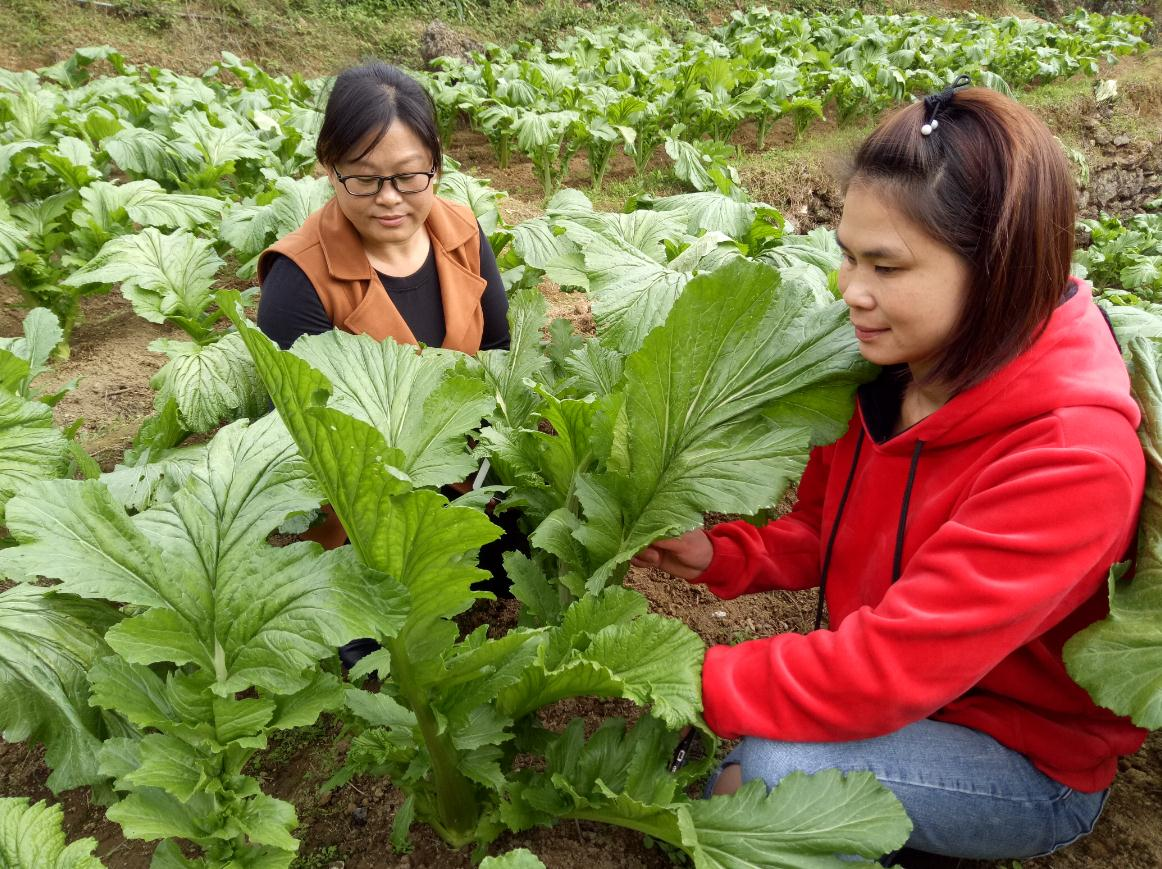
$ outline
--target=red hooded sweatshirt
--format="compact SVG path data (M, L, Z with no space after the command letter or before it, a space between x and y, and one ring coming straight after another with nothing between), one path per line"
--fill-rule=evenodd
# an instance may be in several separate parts
M762 529L737 521L710 530L715 558L698 580L724 599L768 589L805 589L817 585L830 547L825 593L830 628L710 648L702 671L705 720L724 738L751 735L787 741L843 741L881 736L926 717L970 727L1027 756L1046 775L1077 790L1093 792L1111 784L1118 756L1137 751L1147 733L1095 703L1066 673L1061 648L1070 636L1108 613L1108 569L1130 553L1144 486L1145 460L1135 431L1140 419L1117 344L1086 286L1080 285L1030 348L998 372L904 432L893 436L903 384L890 370L860 390L857 412L845 437L812 453L792 512Z

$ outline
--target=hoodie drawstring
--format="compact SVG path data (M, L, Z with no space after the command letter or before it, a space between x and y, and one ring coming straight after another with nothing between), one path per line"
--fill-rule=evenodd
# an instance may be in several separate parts
M908 509L921 451L925 441L917 439L913 452L905 489L902 501L894 554L891 580L893 584L899 579L902 568L902 559Z
M825 552L822 567L814 629L818 630L821 626L825 595L825 590L833 548L837 534L859 461L861 450L865 436L865 431L861 425L854 452L851 465L840 500Z
M866 432L861 427L854 451L851 465L840 500L823 559L814 627L816 631L821 627L827 581L833 548L853 482ZM902 557L908 510L921 452L925 442L917 439L911 460L899 517L892 570L892 584L898 580L902 570Z

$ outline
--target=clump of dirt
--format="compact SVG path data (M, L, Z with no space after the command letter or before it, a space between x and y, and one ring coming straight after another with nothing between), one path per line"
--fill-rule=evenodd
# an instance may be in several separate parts
M1094 130L1099 149L1091 171L1090 183L1079 195L1079 213L1085 217L1096 217L1103 212L1126 218L1145 212L1148 204L1162 196L1162 145L1133 140L1125 134L1114 136L1099 126Z
M1081 122L1085 148L1090 166L1090 180L1078 199L1082 216L1095 217L1102 211L1125 218L1146 211L1147 205L1162 196L1162 78L1162 56L1154 55L1140 62L1135 73L1128 80L1119 80L1120 93L1114 100L1091 104Z
M592 314L591 304L587 295L579 292L567 292L546 278L541 281L540 289L548 304L547 319L550 323L554 319L566 319L572 324L573 330L576 334L589 337L596 336L596 329Z
M420 54L426 67L432 68L432 60L443 57L454 57L469 61L471 52L479 51L483 48L482 44L459 33L442 20L436 18L425 27L420 39Z

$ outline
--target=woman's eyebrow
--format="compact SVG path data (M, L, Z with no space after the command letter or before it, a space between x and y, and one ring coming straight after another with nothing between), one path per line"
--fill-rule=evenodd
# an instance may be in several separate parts
M888 247L881 247L879 248L874 248L859 252L859 255L868 259L904 259L907 255L901 250ZM851 253L850 249L843 241L836 232L836 241L844 252Z
M395 162L396 166L406 164L412 161L418 161L426 159L422 153L418 152L408 152L398 157ZM369 168L374 168L366 157L362 157L356 160L351 161L349 165L354 166L361 166Z

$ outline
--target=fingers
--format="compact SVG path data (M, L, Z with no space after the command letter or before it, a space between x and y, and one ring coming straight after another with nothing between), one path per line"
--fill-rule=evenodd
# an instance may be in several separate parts
M631 565L638 567L657 567L661 562L661 554L652 546L650 546L640 552L631 559Z

